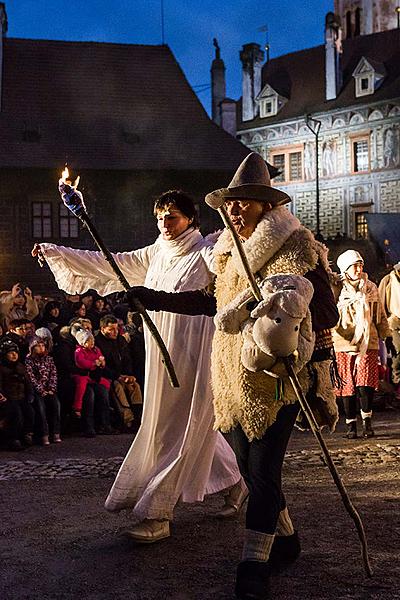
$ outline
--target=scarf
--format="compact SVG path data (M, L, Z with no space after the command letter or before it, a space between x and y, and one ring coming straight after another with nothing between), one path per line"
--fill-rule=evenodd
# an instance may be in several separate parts
M186 230L178 237L172 240L164 240L161 233L157 239L157 243L160 249L167 258L177 258L187 254L189 250L203 239L203 238L199 230L192 227Z
M366 273L363 273L361 279L356 281L352 281L346 277L343 281L343 288L338 303L339 312L343 311L348 312L351 306L353 313L353 323L355 327L353 338L350 343L359 347L358 353L360 357L366 354L368 347L372 322L380 323L382 317L381 310L377 288L369 281Z

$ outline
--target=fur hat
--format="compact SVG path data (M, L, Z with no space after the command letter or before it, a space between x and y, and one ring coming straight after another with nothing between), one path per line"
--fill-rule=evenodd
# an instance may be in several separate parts
M291 202L291 198L285 193L271 186L270 175L266 162L259 154L252 151L243 161L239 166L233 178L228 187L216 190L208 194L205 199L207 204L216 209L220 207L227 199L245 199L268 203L274 206L282 205Z
M17 344L10 338L5 337L1 340L0 345L0 356L3 357L9 352L17 352L19 355L19 348Z
M90 331L81 329L74 334L75 339L76 338L77 342L80 346L84 346L86 342L90 339L94 340L94 336L93 335Z
M343 275L350 267L358 262L364 263L363 257L361 255L357 250L350 249L339 255L336 262L339 269Z

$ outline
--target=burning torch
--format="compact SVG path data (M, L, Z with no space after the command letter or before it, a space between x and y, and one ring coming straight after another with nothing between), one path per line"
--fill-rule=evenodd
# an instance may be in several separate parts
M80 179L79 175L73 183L69 178L69 171L66 166L59 181L59 190L64 204L84 225L89 232L95 243L102 255L109 264L123 287L127 292L130 288L130 285L117 264L112 254L106 246L100 236L96 228L92 222L87 212L82 193L77 188ZM170 357L166 346L153 322L142 304L137 298L131 297L130 301L136 311L140 314L154 339L161 353L161 359L164 365L171 383L172 387L179 387L179 383Z

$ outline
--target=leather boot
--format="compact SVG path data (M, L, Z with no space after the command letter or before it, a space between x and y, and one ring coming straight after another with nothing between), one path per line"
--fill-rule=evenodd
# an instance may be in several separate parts
M356 421L351 421L351 422L347 424L347 430L344 436L342 436L348 439L355 439L358 437L357 434L357 425Z
M371 422L371 417L365 417L367 418L363 419L363 437L369 438L374 436L374 430L372 429Z
M271 573L270 564L267 562L244 560L238 564L235 591L236 597L240 600L267 600L270 598L269 591L269 581Z
M294 563L301 553L301 547L297 530L292 535L286 536L282 536L276 535L271 549L268 561L270 565L272 574L280 573Z

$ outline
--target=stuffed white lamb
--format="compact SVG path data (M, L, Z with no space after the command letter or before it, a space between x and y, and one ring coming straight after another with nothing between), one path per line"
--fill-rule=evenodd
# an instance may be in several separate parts
M265 371L271 375L279 377L285 374L284 366L280 358L295 354L297 360L294 365L295 371L300 371L310 359L314 348L314 336L312 329L310 312L308 307L313 294L313 286L307 279L298 275L277 274L264 279L261 288L262 300L254 308L254 297L249 289L239 295L221 311L215 317L216 328L228 333L236 334L242 331L243 341L241 360L245 368L251 371Z

